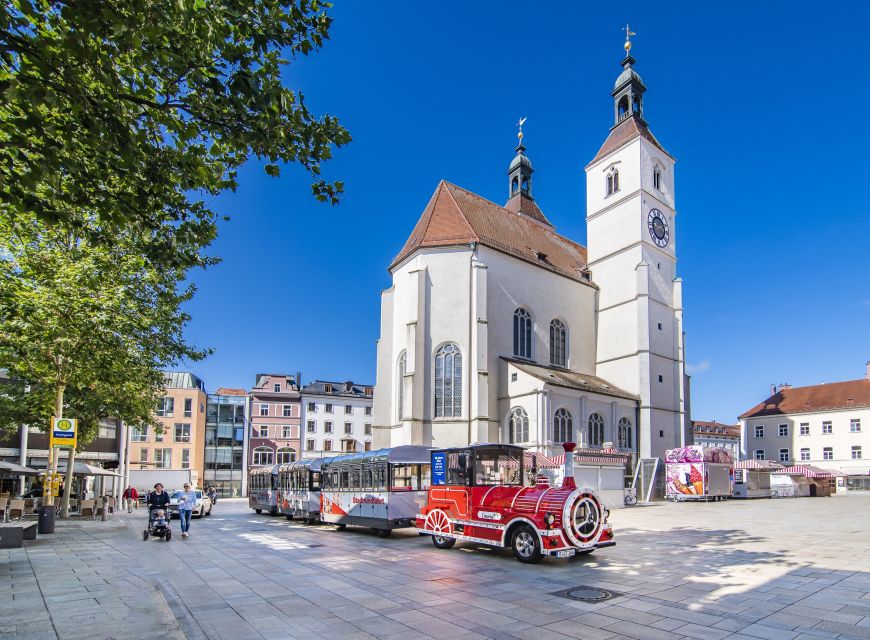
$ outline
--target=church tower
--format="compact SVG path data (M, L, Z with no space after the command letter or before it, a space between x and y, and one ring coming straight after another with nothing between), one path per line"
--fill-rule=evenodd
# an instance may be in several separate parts
M674 160L652 134L644 117L645 85L634 67L636 61L630 54L632 33L627 29L623 69L613 86L614 122L609 135L594 159L587 166L587 227L588 259L593 281L599 286L596 375L639 396L638 439L640 457L663 457L665 449L686 445L687 386L684 369L681 280L676 277L676 248Z

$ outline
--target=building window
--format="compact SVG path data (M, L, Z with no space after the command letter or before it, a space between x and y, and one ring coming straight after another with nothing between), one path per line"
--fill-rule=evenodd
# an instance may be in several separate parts
M325 383L324 388L325 393L332 393L333 391L333 386L330 384L326 384Z
M345 409L344 411L345 415L351 415L353 412L353 406L351 405L345 405Z
M754 456L756 460L765 460L765 451L762 449L758 449L754 451Z
M268 416L269 414L269 405L265 403L261 403L259 406L259 415L262 416Z
M862 459L862 447L860 446L852 446L851 449L851 458L854 459Z
M404 379L406 374L407 360L406 352L404 350L399 357L397 367L397 421L401 421L404 417Z
M435 360L435 371L434 375L435 383L435 417L460 417L462 412L462 354L455 344L449 343L440 347L436 353Z
M172 450L168 448L159 448L155 450L155 466L158 468L171 468L171 458Z
M282 409L282 413L283 417L292 417L292 405L283 405Z
M188 423L181 424L177 423L174 426L174 441L178 443L190 443L190 435L191 425Z
M316 403L312 402L308 402L307 406L309 412L316 412Z
M315 422L314 420L311 420L307 421L307 432L310 433L315 433L316 429Z
M509 421L509 438L511 443L529 442L529 422L527 412L521 407L517 407L511 410Z
M524 308L520 307L515 310L513 317L513 354L518 357L532 359L532 321L531 314Z
M331 421L326 421L325 424L325 433L333 433L333 422Z
M659 167L655 167L653 173L653 185L656 190L661 190L661 171Z
M279 448L276 452L276 464L285 464L297 461L296 460L296 453L295 449L288 447Z
M810 428L808 423L801 423L800 426L800 435L802 436L809 435L810 433Z
M328 440L324 440L323 445L323 451L332 451L332 440L326 439Z
M573 420L570 412L566 408L561 408L555 412L553 423L553 440L558 443L573 442Z
M364 435L371 436L372 434L372 426L369 422L364 425Z
M164 441L164 428L161 424L159 427L155 429L155 442L159 443Z
M328 413L332 413L333 411L333 406L331 403L327 403L326 405L325 403L325 411Z
M606 195L608 196L618 191L619 189L619 173L615 168L611 168L607 173L606 178Z
M313 439L307 439L306 442L306 450L309 451L314 451L315 447L315 440Z
M598 413L594 413L589 417L588 424L588 428L587 433L589 446L602 446L604 439L604 418Z
M624 417L619 420L618 427L618 447L626 449L632 449L633 434L633 430L631 421L628 418Z
M372 407L370 406L366 406L364 409L364 415L367 416L371 416L372 414Z
M343 440L343 451L347 453L351 453L356 451L356 441L352 440L353 439Z
M268 438L268 426L266 425L261 425L260 427L259 425L259 430L258 437L263 438Z
M828 421L824 421L823 423L822 421L822 433L825 434L832 434L832 422Z
M810 449L808 448L802 448L800 451L800 457L801 461L808 461L811 459L810 456Z
M258 447L253 450L253 465L270 465L274 464L274 453L272 449L268 447Z
M156 414L160 417L174 417L174 398L170 397L164 397L158 400Z
M148 450L147 448L143 448L139 450L139 462L142 463L147 463L149 458L148 454Z
M789 461L790 457L790 454L789 449L780 449L779 452L779 461L784 463Z
M780 424L779 427L779 437L787 437L788 435L788 425L786 424Z
M273 386L273 392L278 393L281 391L281 387L280 383L274 383Z
M663 381L663 377L662 375L658 375L658 382L662 383Z
M193 401L192 398L185 398L184 401L184 416L182 417L188 418L192 418L192 405Z
M181 464L181 469L190 469L190 449L184 448L186 449L182 449Z
M116 425L113 423L106 423L100 422L98 426L98 432L97 437L101 438L105 438L114 439L116 436Z
M756 425L755 428L755 438L763 438L764 436L764 427L760 425Z
M148 425L132 426L131 429L131 442L147 442L148 438Z
M364 451L371 451L371 442L365 442L364 445Z
M564 323L557 319L553 319L550 324L550 363L555 366L565 367L567 362L566 351L566 329Z
M850 419L850 433L856 433L861 432L861 423L860 419Z
M282 429L282 435L283 439L290 439L293 437L292 434L292 426L288 425L284 425Z
M831 447L824 447L823 450L823 459L826 460L833 460L833 448Z
M352 433L352 423L350 422L345 422L344 425L344 434L348 434Z

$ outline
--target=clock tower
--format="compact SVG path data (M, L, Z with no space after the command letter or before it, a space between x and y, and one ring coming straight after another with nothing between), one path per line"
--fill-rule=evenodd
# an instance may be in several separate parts
M587 166L587 227L588 265L594 282L599 286L596 375L640 396L637 437L641 458L663 457L666 449L686 445L688 399L684 363L681 280L676 276L676 246L674 160L653 135L644 117L645 85L634 67L636 61L630 54L630 32L627 28L626 55L613 89L614 121L608 137L595 157Z

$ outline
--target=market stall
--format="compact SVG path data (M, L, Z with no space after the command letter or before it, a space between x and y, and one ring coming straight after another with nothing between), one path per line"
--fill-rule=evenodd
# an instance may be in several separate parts
M815 497L830 496L832 492L832 486L835 481L835 475L830 471L810 465L795 465L776 472L774 475L783 474L800 474L807 480L808 492L808 497Z
M751 459L737 462L733 465L733 476L734 482L733 497L742 499L753 498L771 498L771 473L782 469L783 465L772 461Z
M770 481L771 485L770 490L771 497L776 498L789 498L810 497L810 481L802 472L783 469L770 474Z
M666 493L667 498L673 500L719 500L729 498L732 493L731 471L734 461L731 453L727 448L696 445L667 450L665 455L667 488Z

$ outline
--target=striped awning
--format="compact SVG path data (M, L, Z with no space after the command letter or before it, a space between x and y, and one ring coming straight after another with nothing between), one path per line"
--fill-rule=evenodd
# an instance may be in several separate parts
M795 465L790 467L784 468L777 471L774 473L787 474L798 474L803 475L808 478L830 478L835 477L833 473L823 469L809 465Z
M748 460L744 460L734 463L733 468L738 469L746 469L759 470L776 471L782 469L784 466L773 461L749 459Z
M537 469L558 468L563 465L540 453L532 451L523 451L523 467L530 469L535 465ZM508 468L516 468L518 464L517 458L507 457L505 463Z
M626 464L632 455L629 453L612 448L602 449L596 449L585 448L575 450L574 455L575 462L599 464L605 463L616 464ZM564 453L550 458L558 466L563 466L565 458Z

